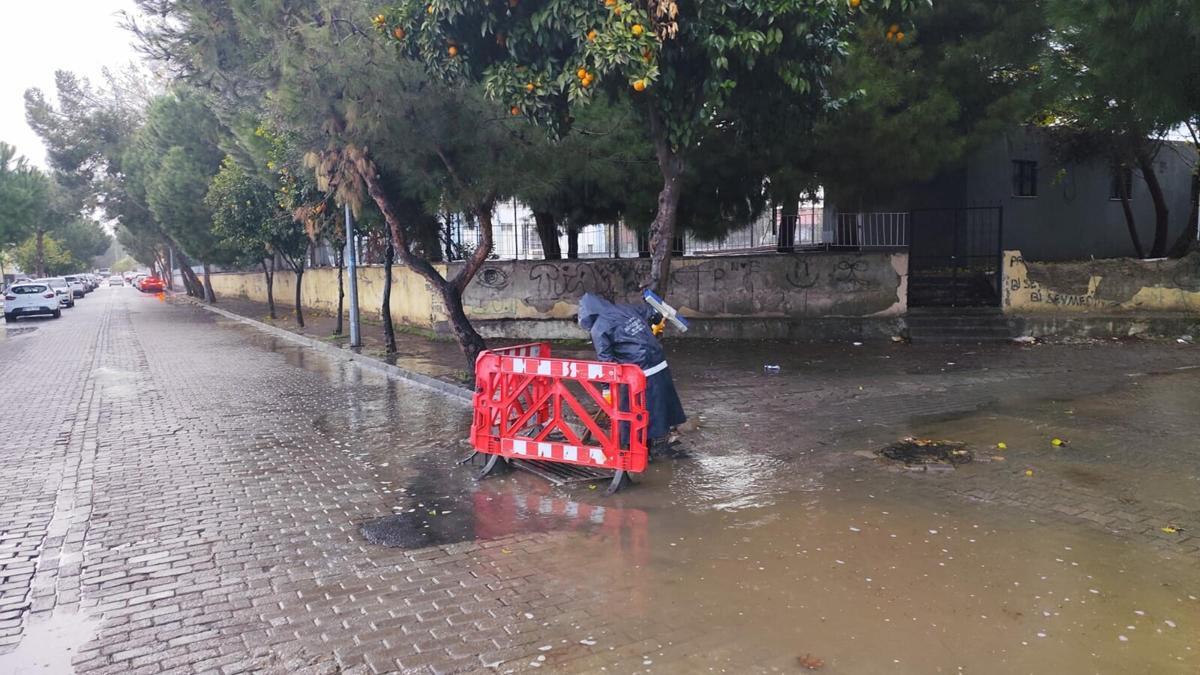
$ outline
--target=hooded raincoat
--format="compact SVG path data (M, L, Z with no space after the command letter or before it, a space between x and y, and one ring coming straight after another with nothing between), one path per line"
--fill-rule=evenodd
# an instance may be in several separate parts
M580 326L590 332L597 356L601 361L633 364L641 367L647 378L646 400L649 419L648 437L652 440L666 437L673 427L687 421L672 379L662 346L651 331L649 321L655 310L647 305L614 304L597 295L586 293L580 300L578 321Z

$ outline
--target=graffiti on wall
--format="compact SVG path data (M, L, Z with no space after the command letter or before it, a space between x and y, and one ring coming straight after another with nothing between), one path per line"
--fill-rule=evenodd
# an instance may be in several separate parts
M840 296L879 293L894 294L898 279L890 259L859 253L837 256L781 256L735 257L680 260L673 264L669 294L674 305L703 314L744 314L761 310L786 313L793 304L803 304L802 295L813 292L834 294ZM559 303L571 303L585 293L591 292L617 301L635 302L649 271L649 261L645 259L586 261L549 261L491 264L480 270L471 303L489 315L508 309L514 300L540 312L550 312Z
M1032 308L1049 306L1068 308L1090 308L1102 304L1097 295L1097 290L1102 277L1093 275L1089 278L1087 291L1083 293L1066 293L1044 287L1036 281L1029 278L1027 266L1020 252L1010 251L1006 253L1004 289L1004 306L1011 308Z
M585 262L548 262L534 264L527 272L528 289L524 299L530 304L538 305L576 298L588 292L611 298L621 299L636 293L640 287L640 282L649 263L609 261Z

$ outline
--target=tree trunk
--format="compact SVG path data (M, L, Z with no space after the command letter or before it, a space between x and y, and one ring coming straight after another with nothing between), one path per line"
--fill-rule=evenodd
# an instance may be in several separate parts
M1157 258L1165 256L1169 226L1169 213L1164 194L1153 165L1153 157L1143 150L1138 153L1138 162L1152 199L1155 211L1155 234L1150 253L1150 258Z
M297 325L302 328L305 326L303 317L302 298L302 278L305 270L304 265L304 260L302 257L294 267L295 277L295 291L294 295L295 307L295 314Z
M777 251L783 253L791 253L795 251L795 244L797 233L800 227L800 197L797 195L790 199L781 212L778 232Z
M475 331L465 313L462 303L462 293L491 253L493 242L493 230L491 216L494 205L494 197L485 198L475 209L480 228L479 244L452 280L447 280L426 260L412 254L408 247L400 219L385 191L373 163L366 161L360 173L367 186L368 193L383 214L391 232L394 247L404 263L426 279L440 291L449 317L451 328L459 342L467 361L467 369L470 377L474 378L474 368L476 357L486 346L481 336Z
M38 278L42 278L46 277L45 260L44 237L45 233L39 229L36 233L35 240L35 262L36 274Z
M435 218L422 218L415 224L420 247L420 254L432 262L441 262L443 259L440 235L440 225Z
M447 282L441 285L440 291L446 308L452 331L455 335L468 362L468 372L473 379L475 361L480 353L486 349L486 343L471 324L465 313L462 298L462 292L452 283Z
M1189 215L1182 232L1167 254L1171 257L1181 257L1187 254L1197 242L1200 232L1200 166L1193 170L1191 185L1191 203Z
M341 336L343 329L343 320L345 288L344 283L344 257L345 247L343 246L336 249L335 256L335 262L337 266L338 276L338 298L335 327L332 334Z
M661 295L667 295L670 272L670 258L674 242L678 205L681 194L684 159L680 152L672 148L664 125L657 110L651 106L649 115L650 129L663 182L659 195L655 217L650 227L650 275L646 285Z
M449 261L453 261L455 256L452 233L452 226L448 218L441 229L442 243L444 247L444 260Z
M263 269L265 279L269 319L276 319L276 310L273 295L273 285L274 261L272 256L270 265L268 265L268 261L264 258L260 263Z
M1125 219L1134 249L1135 253L1138 258L1145 258L1144 249L1137 228L1134 214L1131 207L1129 197L1125 188L1123 179L1121 179L1120 199Z
M390 234L387 238L384 260L384 283L382 292L381 313L383 324L385 343L385 350L387 354L393 354L397 352L395 332L390 309L390 302L393 280L392 280L395 257L395 247Z
M192 268L191 262L183 252L176 250L176 257L187 292L190 296L203 299L204 295L204 286Z
M211 284L211 273L209 264L206 261L202 266L204 273L204 286L205 300L210 304L216 304L216 297Z
M574 260L579 259L578 250L579 230L577 225L572 224L567 226L567 236L568 244L567 259Z
M533 214L537 233L543 250L544 259L549 260L561 259L562 254L558 236L558 226L553 214L535 210Z

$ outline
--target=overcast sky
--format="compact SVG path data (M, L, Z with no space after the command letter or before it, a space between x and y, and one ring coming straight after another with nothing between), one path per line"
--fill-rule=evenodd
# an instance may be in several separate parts
M0 48L0 140L17 147L18 152L39 166L45 166L44 147L25 122L23 94L28 87L38 87L53 97L55 70L70 70L97 82L103 66L119 68L139 58L131 45L131 35L118 26L118 11L134 9L133 0L5 0L4 5L5 29Z

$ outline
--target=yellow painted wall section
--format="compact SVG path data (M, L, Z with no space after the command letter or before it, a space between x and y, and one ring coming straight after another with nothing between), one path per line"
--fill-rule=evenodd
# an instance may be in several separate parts
M1105 314L1146 313L1200 313L1200 256L1193 254L1184 258L1156 260L1114 259L1059 263L1027 262L1018 250L1005 251L1003 271L1004 278L1003 310L1008 313L1082 313Z
M430 327L435 321L444 320L444 313L435 312L432 294L425 279L405 267L398 266L393 269L393 284L390 303L393 320L420 327ZM302 302L305 307L328 313L336 312L338 292L337 269L321 267L306 270L302 278ZM212 276L213 287L219 298L223 295L240 297L259 302L266 302L266 287L264 274L259 273L219 273ZM384 277L382 266L366 266L359 269L359 303L365 315L378 316L381 310ZM290 306L294 303L295 275L286 269L275 272L274 293L276 303Z

